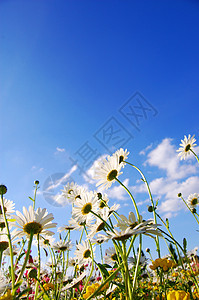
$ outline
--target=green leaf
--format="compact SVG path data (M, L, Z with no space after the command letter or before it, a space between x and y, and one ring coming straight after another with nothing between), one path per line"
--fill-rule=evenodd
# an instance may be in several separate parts
M169 228L169 221L167 217L166 220L167 228Z
M105 266L105 265L98 263L98 266L100 270L104 275L106 277L110 276L109 275L109 274Z
M183 246L185 253L187 250L187 241L185 237L183 240Z
M46 249L44 247L43 249L45 253L46 257L48 257L48 253Z
M29 198L30 200L34 202L34 201L30 196Z

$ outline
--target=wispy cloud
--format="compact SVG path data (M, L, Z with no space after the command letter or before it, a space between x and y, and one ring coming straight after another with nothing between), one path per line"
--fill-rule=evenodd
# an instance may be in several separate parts
M56 189L58 188L65 183L70 176L77 170L77 166L75 165L69 170L70 171L66 173L61 177L59 177L59 178L55 180L51 180L50 184L45 188L45 192L51 192L51 191Z
M160 171L161 170L165 171L166 175L155 179L150 182L150 188L155 199L160 199L158 207L158 211L164 214L164 217L168 217L175 216L181 210L185 208L185 206L181 199L177 196L180 191L186 199L190 193L199 193L199 185L198 187L199 177L196 175L198 166L193 157L191 157L185 161L181 161L176 152L176 148L172 143L172 139L166 138L154 149L148 153L147 158L144 165L147 166L157 167ZM136 193L143 193L147 192L146 185L143 183L133 187Z
M100 162L104 160L107 156L107 154L103 154L105 155L102 155L95 160L91 166L83 175L84 180L89 183L91 184L95 184L97 181L93 179L95 172L95 170L98 166Z
M108 196L112 198L113 199L120 201L124 201L129 199L129 197L125 189L121 185L117 185L107 190L107 192ZM123 183L128 189L129 187L129 180L128 178L124 180Z
M42 172L44 169L45 168L34 166L32 166L31 170L37 172Z
M150 145L149 145L144 149L139 152L140 155L145 155L148 151L149 150L152 148L153 144L152 142Z
M55 154L62 153L66 151L65 148L56 147L56 151Z

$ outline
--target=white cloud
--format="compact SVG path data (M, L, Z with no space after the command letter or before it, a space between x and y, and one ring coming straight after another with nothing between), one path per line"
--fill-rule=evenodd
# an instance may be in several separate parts
M97 181L93 179L95 172L95 170L100 162L106 158L108 156L105 154L103 155L102 155L95 160L91 166L83 175L84 180L89 183L92 184L98 183L97 182Z
M166 171L168 177L176 179L181 178L183 178L191 174L196 173L196 166L188 162L184 163L181 161L177 153L175 148L172 144L172 139L168 138L165 138L157 147L148 154L148 158L145 164L149 164L150 166L154 166L158 167L158 168Z
M37 172L41 172L45 169L41 167L42 168L40 168L36 166L32 166L31 170Z
M199 193L199 178L196 174L198 166L193 156L185 161L181 161L176 152L176 148L172 143L172 139L166 137L157 147L148 154L147 159L144 165L147 166L147 165L154 166L161 170L165 171L165 176L160 177L153 180L149 184L154 200L160 199L158 206L158 212L165 215L162 217L173 217L177 215L179 211L186 208L186 207L182 200L177 196L179 192L181 192L185 201L190 193ZM137 193L146 193L147 191L146 185L143 183L133 187L134 191Z
M61 153L66 151L64 148L56 147L56 150L55 155L57 153Z
M129 198L129 197L126 190L125 190L123 186L119 185L117 185L107 190L107 195L108 193L109 198L114 199L116 199L120 201L122 200L122 201L130 199ZM129 180L128 178L124 180L123 184L127 187L129 188Z
M149 145L144 149L139 152L140 155L145 155L147 151L151 149L153 145L153 143L152 143Z
M75 172L77 168L77 165L74 165L69 171L69 172L64 174L61 178L59 178L56 180L52 181L52 184L48 186L45 190L45 192L50 192L50 191L55 189L59 187L69 178L71 174Z

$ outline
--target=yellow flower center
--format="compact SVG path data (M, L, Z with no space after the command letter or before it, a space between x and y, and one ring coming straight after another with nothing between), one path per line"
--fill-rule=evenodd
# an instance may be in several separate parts
M42 231L42 227L41 224L34 221L26 224L25 224L23 228L24 232L28 233L29 235L32 231L33 234L37 234L41 232Z
M116 253L115 253L111 255L111 259L114 261L118 260L117 259L117 257Z
M7 241L3 241L1 242L0 243L0 252L6 250L9 246L9 245Z
M119 159L119 164L124 161L124 156L120 156Z
M91 250L87 249L84 251L83 257L86 258L92 257L91 256Z
M191 145L189 143L185 148L185 152L187 152L191 149Z
M91 257L91 251L88 249L86 249L83 254L84 259L85 258L87 258Z
M103 223L99 223L101 224L97 227L96 232L98 232L104 229L104 222L101 222Z
M198 203L198 199L197 198L193 198L192 200L191 198L191 205L196 205Z
M87 203L82 207L81 211L83 215L85 215L89 213L91 211L92 207L92 203Z
M109 173L107 176L107 180L110 181L114 180L116 177L118 173L119 172L115 169L110 172Z

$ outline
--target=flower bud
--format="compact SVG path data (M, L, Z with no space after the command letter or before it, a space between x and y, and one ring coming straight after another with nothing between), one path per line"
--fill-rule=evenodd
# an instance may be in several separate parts
M153 212L153 210L154 210L152 206L148 206L148 212Z
M0 185L0 194L2 195L7 193L7 187L4 185Z
M37 278L37 269L33 268L29 271L28 275L29 277L30 278Z
M192 210L192 213L196 213L196 209L194 207Z
M178 193L178 197L181 197L183 195L180 193Z
M145 252L146 251L148 254L150 252L150 248L146 248Z
M37 181L36 179L34 182L35 185L38 185L39 183L38 179Z

